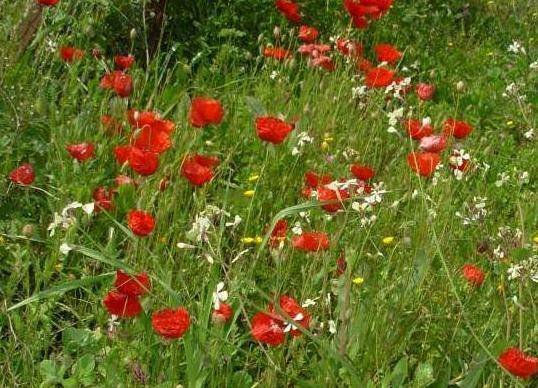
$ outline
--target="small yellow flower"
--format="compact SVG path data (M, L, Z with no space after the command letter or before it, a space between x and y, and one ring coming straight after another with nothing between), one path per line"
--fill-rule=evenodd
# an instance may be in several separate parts
M448 46L451 46L449 47L453 46L453 43L452 42L448 42Z
M252 244L255 240L254 238L250 237L243 237L242 239L241 237L241 242L245 244Z
M264 239L260 236L256 236L255 239L255 243L257 244L261 244L263 240Z
M515 123L513 121L509 120L509 122L508 120L506 124L509 126L511 126Z
M361 285L364 281L365 280L361 277L357 277L352 280L354 284L359 285Z
M55 266L56 271L59 272L62 270L63 266L63 264L61 263L57 263Z
M329 147L329 145L327 141L323 141L321 144L322 151L323 150L327 150Z
M248 179L248 182L254 182L258 180L259 179L259 175L253 174L255 175L251 175Z
M386 237L382 239L383 244L387 245L391 245L394 241L396 239L392 236L388 236L390 237Z
M246 197L253 197L255 193L255 190L248 190L243 193L243 195Z
M162 236L161 238L160 236L160 242L162 243L166 243L166 237Z
M538 244L538 234L537 234L532 238L534 239L532 239L535 244Z

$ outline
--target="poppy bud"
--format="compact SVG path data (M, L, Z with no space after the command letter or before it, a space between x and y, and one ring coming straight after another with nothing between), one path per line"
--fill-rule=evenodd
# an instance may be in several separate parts
M34 225L30 224L26 224L22 229L21 234L27 237L33 236L34 230L35 230Z
M456 90L459 92L463 92L465 88L465 83L462 81L458 81L460 82L457 82L456 86Z
M275 39L279 39L281 34L281 30L280 27L276 26L275 25L273 32L273 36L274 34Z
M133 28L132 30L131 28L130 35L130 39L133 40L136 38L137 34L137 32L135 28Z

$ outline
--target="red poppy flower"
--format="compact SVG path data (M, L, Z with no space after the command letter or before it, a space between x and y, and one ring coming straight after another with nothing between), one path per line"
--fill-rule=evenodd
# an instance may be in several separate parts
M175 309L166 309L155 312L152 316L152 328L161 336L168 339L176 339L181 338L188 329L190 325L190 316L187 310L182 307Z
M273 58L281 61L285 59L290 58L292 55L290 51L281 47L266 47L264 50L263 55L266 57Z
M189 116L189 120L192 126L201 128L211 124L219 125L222 120L224 113L221 103L215 99L204 97L197 97L192 100Z
M115 118L109 115L102 115L100 119L101 122L106 131L107 132L111 134L121 134L122 130L122 123Z
M117 270L116 275L115 286L119 293L125 294L129 296L136 297L144 295L148 293L151 287L149 276L145 273L142 273L135 276L131 276L121 270Z
M465 138L473 131L473 127L469 124L463 121L459 121L452 118L449 118L444 122L443 127L443 131L447 136L452 134L455 138L460 139Z
M286 295L280 296L279 303L280 307L289 317L300 325L305 329L309 329L310 322L311 318L310 314L303 308L299 305L295 299ZM302 334L300 330L296 328L291 328L290 333L293 336L299 336ZM271 311L269 312L276 313L275 311ZM288 323L284 322L285 326Z
M114 155L117 162L121 165L125 164L129 159L131 152L132 147L129 145L119 145L121 146L116 146L114 149Z
M313 190L320 186L328 184L334 180L331 175L319 175L311 171L309 171L304 174L305 180L305 188L304 186L301 192L301 195L306 198L310 198Z
M330 72L334 71L335 67L334 63L330 57L326 56L318 56L310 61L310 65L314 67L320 67Z
M340 276L344 274L347 268L347 264L344 253L342 253L337 260L337 265L336 272L337 276Z
M275 5L279 11L283 14L283 16L291 22L295 23L299 23L301 20L301 16L299 12L299 5L290 0L276 0Z
M317 39L319 34L318 30L314 27L309 26L305 25L301 25L299 29L298 39L306 43L312 43Z
M74 144L66 146L68 153L75 159L80 162L83 162L93 157L94 155L95 147L92 143L88 143L84 142L85 143Z
M349 192L346 190L339 190L337 191L330 189L326 186L317 186L317 199L320 201L342 201L349 198ZM343 207L341 203L335 203L331 204L326 204L322 206L324 210L331 213L339 210Z
M135 57L133 55L129 54L130 55L116 55L114 58L116 69L121 70L125 70L131 67L135 61Z
M394 78L395 72L384 68L377 67L372 69L367 72L365 81L365 85L371 88L376 88L385 87L391 84Z
M186 157L182 165L181 170L182 175L192 184L196 186L200 186L212 180L214 176L214 172L213 170L219 163L219 159L215 157L199 155L198 154Z
M127 221L129 229L136 235L142 237L149 235L154 229L155 225L155 221L152 215L144 211L138 210L130 210L127 215Z
M363 29L367 28L369 23L367 18L362 16L352 16L352 25L359 29Z
M213 322L220 324L225 323L230 320L233 315L233 311L232 307L228 304L224 303L221 302L218 309L213 310L212 317Z
M157 153L161 153L165 151L171 147L171 142L170 135L166 132L152 125L142 128L134 141L134 147L138 148L143 151L148 152Z
M357 68L362 72L366 74L367 74L373 69L374 69L373 63L367 59L363 58L359 58L358 62L357 63Z
M17 184L22 185L31 185L35 179L35 175L34 170L32 165L26 162L10 172L9 177L11 181Z
M431 100L433 97L435 93L436 89L435 85L431 84L423 83L418 83L415 89L416 93L419 98L420 99L424 101Z
M382 43L375 46L374 49L378 62L386 62L391 64L397 63L402 57L402 53L393 46L389 44Z
M52 6L56 5L59 1L60 0L37 0L37 3L44 6Z
M256 130L258 137L262 140L269 142L273 144L279 144L283 142L291 131L294 129L294 124L290 124L278 118L269 116L257 117L255 122L256 126Z
M83 50L74 47L68 46L62 46L59 51L61 59L65 62L70 63L79 60L83 58L85 53Z
M96 211L104 210L108 211L112 210L113 206L113 192L106 188L101 186L96 188L92 193L92 197L94 201Z
M288 223L285 219L282 219L278 220L273 229L271 233L270 240L269 242L271 247L277 247L285 240L288 227Z
M154 173L157 169L159 165L159 161L157 156L155 153L141 150L135 147L130 147L130 151L128 157L129 166L137 173L143 176L148 176Z
M283 343L285 339L285 335L280 321L274 318L274 317L263 312L259 312L251 319L251 336L257 341L273 346L277 346Z
M114 291L110 291L103 300L103 303L105 307L110 314L122 317L132 317L136 316L142 312L142 307L137 297L130 296L125 294Z
M114 85L114 79L120 75L124 73L123 72L119 70L117 70L112 72L104 74L100 81L100 87L104 89L113 89Z
M130 109L126 111L127 115L127 118L131 126L137 128L141 128L147 125L153 124L158 118L156 113L149 111L139 111L135 109Z
M122 98L129 97L131 93L133 88L132 79L130 75L122 73L116 75L113 80L113 88L117 95Z
M359 57L362 55L363 51L363 46L359 42L355 42L351 40L347 39L338 39L336 43L336 47L339 52L346 56L354 56Z
M498 360L502 367L512 374L523 379L529 379L538 374L538 358L526 354L516 347L511 347L502 352L499 357Z
M417 152L411 152L407 157L407 161L411 169L416 172L420 174L421 176L428 177L432 175L440 161L440 157L437 153L425 152L415 153Z
M375 176L375 172L371 167L363 165L354 164L350 166L350 172L358 179L363 181L367 181L374 177Z
M409 119L403 123L409 136L413 139L418 140L424 137L432 135L433 131L433 127L429 124L424 124L420 121L416 119Z
M304 44L299 47L298 52L302 55L306 55L315 58L322 56L327 52L331 50L331 46L324 44L315 44L311 43L309 44Z
M447 140L445 135L432 135L421 138L419 145L419 148L423 151L436 153L440 153L445 149Z
M302 251L315 252L322 250L327 250L330 244L328 235L323 232L316 232L303 232L301 235L292 237L292 245L294 248Z
M462 268L462 275L468 282L471 286L480 287L485 279L485 275L483 271L478 267L474 265L470 264L465 264Z

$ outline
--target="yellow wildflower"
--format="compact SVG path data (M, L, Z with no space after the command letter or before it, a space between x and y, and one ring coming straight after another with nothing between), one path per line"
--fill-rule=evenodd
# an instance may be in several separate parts
M243 195L246 197L253 197L255 193L255 190L248 190L243 193Z
M391 245L394 241L396 239L392 236L389 236L382 239L383 244L387 245Z
M361 277L357 277L352 280L354 284L359 285L361 285L364 281L365 280Z

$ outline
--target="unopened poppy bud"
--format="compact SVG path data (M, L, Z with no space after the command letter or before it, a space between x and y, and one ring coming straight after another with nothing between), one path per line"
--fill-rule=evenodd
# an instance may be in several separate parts
M34 226L31 224L26 224L22 229L22 235L23 235L28 237L33 235L34 231Z
M135 28L133 28L132 30L131 28L130 35L130 39L133 40L136 38L137 34L137 32Z
M434 78L435 76L435 69L432 69L429 74L430 78Z
M264 34L262 33L258 36L257 41L259 43L261 43L262 42L264 38Z
M465 83L462 81L458 81L456 85L456 89L458 92L462 92L465 88Z
M278 39L279 39L281 35L281 31L280 27L276 26L275 25L273 32L275 38Z

